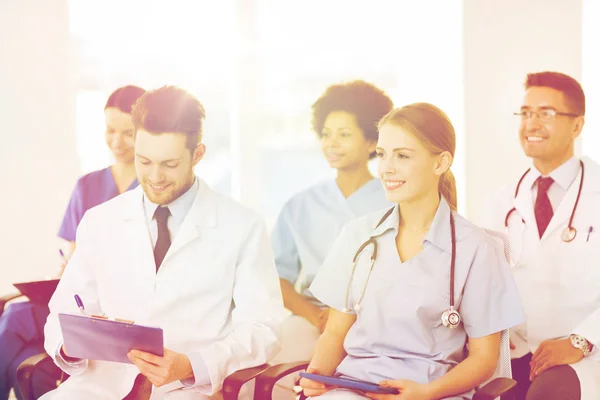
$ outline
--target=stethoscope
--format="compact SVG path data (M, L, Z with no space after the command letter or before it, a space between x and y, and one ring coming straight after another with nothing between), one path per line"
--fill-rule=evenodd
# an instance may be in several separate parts
M378 244L375 237L371 237L359 247L353 259L353 265L346 293L345 306L342 311L346 313L354 312L358 313L361 308L361 303L365 292L377 257L378 249ZM454 219L451 211L450 213L451 237L452 250L451 254L450 279L450 308L443 312L441 318L442 324L449 329L457 328L461 322L461 317L458 311L454 307L454 277L456 253L456 243ZM356 268L358 258L364 249L372 244L373 250L370 259L370 268L365 283L353 308L348 307L349 296ZM390 208L375 227L376 230L386 219L393 212L394 208Z
M578 189L577 197L572 210L568 225L563 231L561 235L561 239L566 243L570 242L576 237L577 231L572 224L573 220L578 204L582 190L583 183L584 179L584 164L580 159L581 173L581 177ZM513 200L517 198L521 184L526 176L530 171L528 168L518 181L514 195ZM516 212L516 208L514 207L507 212L504 222L505 230L508 237L508 228L508 223L509 219L513 212ZM522 224L526 224L523 218L521 218Z

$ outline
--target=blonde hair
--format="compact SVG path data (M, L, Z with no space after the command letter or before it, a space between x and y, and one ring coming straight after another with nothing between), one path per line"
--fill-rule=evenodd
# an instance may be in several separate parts
M454 157L456 145L456 138L455 131L447 115L440 108L428 103L415 103L400 108L394 109L382 118L378 124L378 129L387 124L392 124L407 130L413 134L424 146L427 150L436 155L446 151ZM449 168L439 179L438 189L453 210L457 211L457 194L455 178Z

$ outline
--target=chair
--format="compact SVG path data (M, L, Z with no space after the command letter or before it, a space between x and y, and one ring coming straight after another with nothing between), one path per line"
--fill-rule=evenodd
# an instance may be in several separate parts
M18 298L22 296L22 294L20 293L12 293L0 297L0 316L2 315L5 307L7 303Z
M501 335L500 352L499 361L493 376L489 381L476 390L473 400L492 400L500 397L501 400L512 400L513 389L517 383L512 377L511 361L510 356L510 348L508 330L504 330ZM255 395L255 399L266 400L271 400L273 388L278 380L294 372L304 370L308 367L309 362L295 362L270 366L256 378ZM306 399L302 394L301 399Z
M42 393L35 393L32 383L32 376L42 366L49 363L55 365L52 359L47 353L41 353L30 357L22 362L17 369L17 378L20 391L24 400L36 400ZM237 400L239 395L240 390L243 385L253 379L262 372L266 370L269 366L266 364L254 367L237 371L226 378L223 384L222 392L224 400ZM65 380L69 375L64 374L57 376L57 386ZM62 371L57 368L60 373Z

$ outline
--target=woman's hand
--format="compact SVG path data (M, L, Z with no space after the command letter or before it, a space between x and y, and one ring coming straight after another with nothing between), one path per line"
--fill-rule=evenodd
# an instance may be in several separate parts
M334 388L333 386L322 384L324 383L314 381L303 377L299 383L303 390L304 394L308 397L315 396L319 396L330 390ZM320 374L316 369L308 367L307 373Z
M386 380L379 383L382 387L394 388L398 389L400 393L395 395L389 394L366 393L368 398L378 400L432 400L433 398L429 391L429 386L425 384L421 384L408 380Z

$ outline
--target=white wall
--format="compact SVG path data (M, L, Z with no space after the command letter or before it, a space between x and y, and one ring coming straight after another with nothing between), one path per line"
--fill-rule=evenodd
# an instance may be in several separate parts
M75 149L74 108L74 94L69 74L71 59L69 45L67 0L0 1L0 135L2 142L0 149L0 251L0 295L11 290L11 282L42 277L59 271L56 236L59 224L75 180L80 172Z
M581 0L475 0L464 0L465 123L467 135L467 204L469 217L475 221L479 221L485 196L497 186L517 178L530 163L522 153L518 140L518 120L511 114L519 109L523 94L523 83L528 72L555 70L568 74L581 80L582 62L581 28L582 10Z

